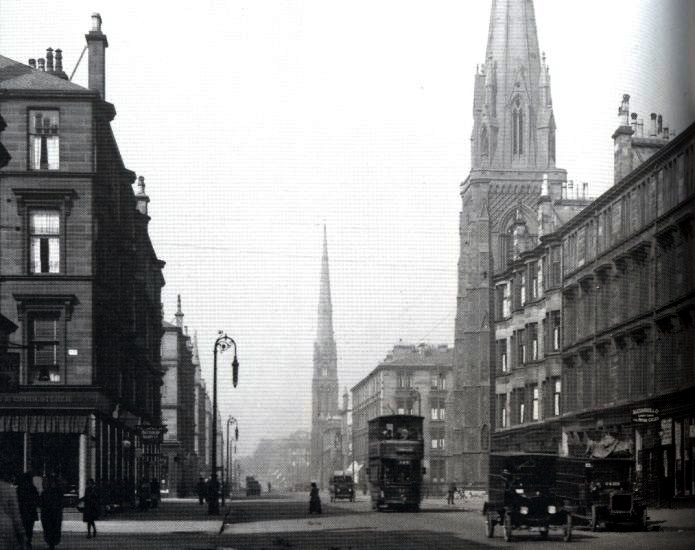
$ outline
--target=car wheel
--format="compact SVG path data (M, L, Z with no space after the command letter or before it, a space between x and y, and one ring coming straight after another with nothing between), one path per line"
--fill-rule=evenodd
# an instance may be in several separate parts
M504 519L504 539L507 543L512 541L512 521L511 514L506 513Z
M487 538L493 538L494 536L495 521L491 518L489 514L486 517L485 523L486 527L486 534Z
M564 528L563 541L565 542L569 542L571 541L572 531L572 517L570 513L568 513L566 523Z

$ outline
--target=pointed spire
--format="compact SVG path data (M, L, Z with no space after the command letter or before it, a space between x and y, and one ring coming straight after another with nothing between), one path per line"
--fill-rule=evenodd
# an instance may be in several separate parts
M328 340L333 340L332 309L329 272L326 225L324 223L323 232L323 249L320 282L318 310L317 333L316 338L317 342L322 342Z
M196 329L194 332L192 346L192 361L194 365L200 365L199 353L198 338L198 334Z
M175 323L177 327L183 329L183 319L184 315L182 311L181 302L181 297L179 293L177 296L177 310L175 314Z

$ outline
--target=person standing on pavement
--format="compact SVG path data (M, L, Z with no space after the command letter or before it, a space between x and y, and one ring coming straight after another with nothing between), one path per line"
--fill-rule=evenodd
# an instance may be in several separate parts
M79 500L83 502L83 522L87 524L87 538L96 537L97 533L95 522L99 518L101 505L99 493L94 480L89 478L84 496Z
M147 478L143 477L140 483L138 492L139 502L139 509L143 511L148 509L150 505L151 497L151 488L150 483Z
M323 513L322 512L321 502L319 494L319 490L316 483L312 481L311 486L310 495L309 510L309 514L315 513L319 514Z
M33 531L34 525L38 518L37 510L40 498L37 488L34 484L31 472L25 472L20 478L16 490L19 509L25 535L26 546L30 549L32 545Z
M24 549L25 540L24 531L18 503L16 489L9 483L2 479L0 482L0 548L9 550Z
M455 494L457 490L456 484L452 482L449 487L448 492L448 499L447 501L448 505L453 505L454 503Z
M152 478L150 483L151 501L151 508L157 508L158 504L161 499L161 488L160 483L156 478Z
M54 550L55 547L60 544L62 527L63 511L63 493L59 485L56 475L51 475L47 480L47 484L41 495L40 505L41 507L41 522L45 541L48 545L50 550Z
M198 499L199 499L199 505L202 505L204 502L206 494L206 488L207 490L206 484L203 478L201 477L200 477L196 487Z

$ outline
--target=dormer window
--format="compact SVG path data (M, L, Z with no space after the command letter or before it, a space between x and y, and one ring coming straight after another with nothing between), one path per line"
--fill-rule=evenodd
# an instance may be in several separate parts
M523 145L524 114L519 96L516 96L512 105L512 152L514 156L519 156L523 154Z
M59 170L59 110L29 110L29 149L30 169L35 170Z

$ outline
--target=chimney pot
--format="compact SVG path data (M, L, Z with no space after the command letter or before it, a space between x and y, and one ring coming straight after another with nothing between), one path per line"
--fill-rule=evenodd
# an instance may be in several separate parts
M46 51L46 70L50 72L53 72L54 68L53 57L53 49L49 47Z
M657 133L657 114L652 112L650 116L651 120L651 125L649 137L656 137Z
M621 104L619 108L619 122L620 126L629 126L629 104L630 94L624 94L622 100Z
M39 58L37 61L38 65L38 70L43 71L45 71L45 61L43 58Z
M36 59L34 58L30 58L28 61L29 66L34 69L36 69Z
M92 22L92 26L91 30L95 32L101 32L101 29L102 19L99 13L93 13L91 17Z
M59 48L55 50L55 71L57 72L61 72L63 71L62 60L62 50Z
M661 114L659 114L657 118L657 135L658 135L662 134L663 130L663 118Z

